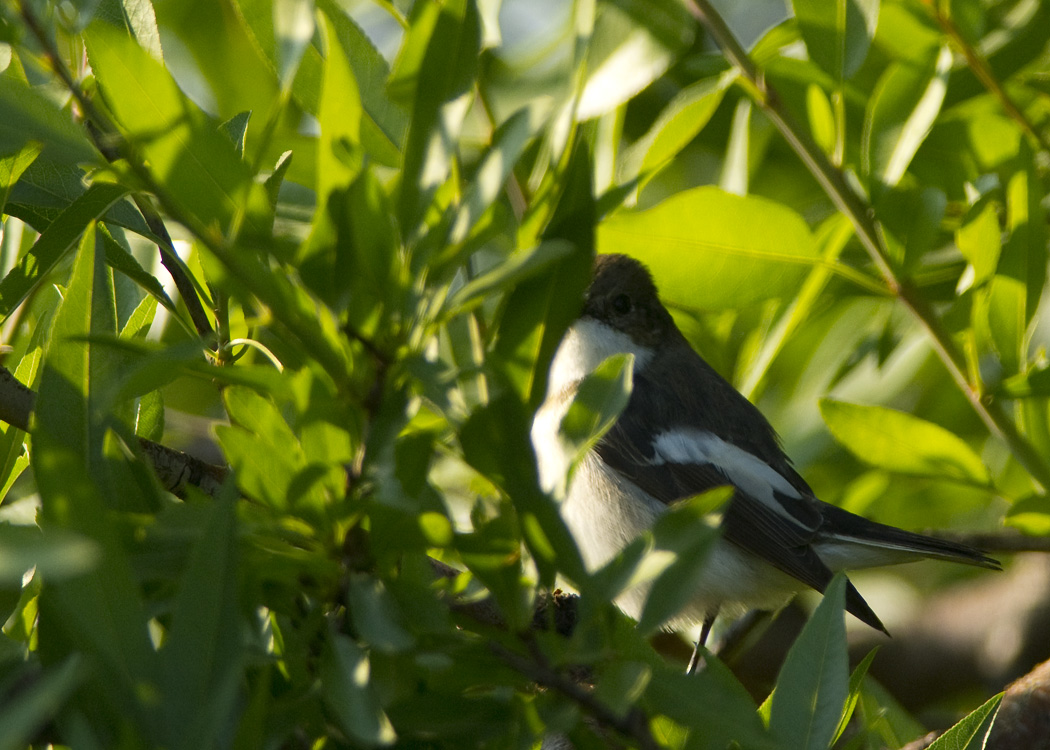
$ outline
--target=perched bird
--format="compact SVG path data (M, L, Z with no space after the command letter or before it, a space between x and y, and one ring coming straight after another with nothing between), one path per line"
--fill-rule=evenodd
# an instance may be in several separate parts
M569 329L553 358L546 397L533 422L532 439L542 482L548 490L563 476L568 462L558 439L558 428L582 379L613 353L633 353L633 388L628 404L611 428L577 466L560 509L590 569L600 567L651 525L672 502L729 484L735 492L723 510L720 536L680 621L702 623L701 643L719 612L735 616L749 609L777 609L806 586L823 592L836 571L936 558L996 569L999 562L970 547L876 523L819 500L782 450L777 434L759 410L708 365L690 346L659 299L650 273L639 261L623 255L598 256L581 315ZM846 593L846 609L869 626L887 632L879 619L851 582ZM637 619L647 592L637 588L622 595L617 604Z

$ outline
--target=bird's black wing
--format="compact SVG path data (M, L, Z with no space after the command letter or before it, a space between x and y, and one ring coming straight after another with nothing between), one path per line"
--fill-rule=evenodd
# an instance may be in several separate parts
M824 525L823 504L812 495L804 481L793 472L786 478L764 460L735 445L726 448L727 455L699 456L692 460L674 460L661 453L653 437L681 432L683 439L703 433L674 419L677 415L661 414L645 395L651 391L637 384L628 405L616 423L595 448L604 463L656 499L667 504L721 486L734 486L734 495L723 512L722 531L724 538L809 587L823 592L834 575L812 548ZM884 631L880 620L850 583L847 589L847 610L871 626ZM752 491L757 486L764 492L750 492L741 485L746 483ZM787 466L786 458L779 454L779 466Z

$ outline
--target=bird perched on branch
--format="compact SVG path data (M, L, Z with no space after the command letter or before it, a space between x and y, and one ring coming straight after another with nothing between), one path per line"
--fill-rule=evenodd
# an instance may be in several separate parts
M537 413L531 434L542 481L549 490L567 464L557 433L581 380L612 354L630 353L634 355L633 388L628 403L613 426L577 466L560 510L591 569L602 566L649 526L675 501L730 484L735 492L723 511L720 535L681 619L702 624L701 643L720 612L736 616L749 609L777 609L806 586L823 592L837 571L936 558L998 570L999 562L970 547L876 523L819 500L783 451L775 431L759 410L710 367L690 346L659 299L650 273L639 261L623 255L598 256L581 315L568 330L552 362L546 400ZM882 623L851 582L847 585L846 609L869 626L887 632ZM638 618L647 592L633 589L617 601L628 614Z

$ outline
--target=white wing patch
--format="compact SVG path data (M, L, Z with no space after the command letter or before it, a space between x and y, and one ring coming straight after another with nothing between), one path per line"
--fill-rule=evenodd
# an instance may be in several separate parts
M672 463L679 464L706 464L717 468L734 485L780 514L792 518L774 494L778 493L790 498L801 499L802 495L791 483L768 464L756 456L730 443L707 431L685 428L678 428L659 433L653 440L654 457L651 462L657 465Z

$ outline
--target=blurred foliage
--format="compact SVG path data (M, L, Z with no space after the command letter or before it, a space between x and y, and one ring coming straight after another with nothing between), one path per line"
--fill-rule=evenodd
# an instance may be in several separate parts
M545 736L566 735L575 745L702 748L899 747L923 730L865 677L868 660L849 678L839 579L788 656L772 698L761 710L717 659L694 678L664 660L610 602L631 577L655 577L644 630L668 620L710 537L702 519L712 500L685 505L603 570L589 574L536 474L527 434L557 340L577 313L594 252L626 252L644 260L696 348L764 409L822 498L897 526L1050 529L1050 364L1046 361L1047 171L1050 155L1050 4L1036 0L795 0L789 18L773 18L745 55L707 2L477 0L346 2L336 0L4 0L0 5L0 306L5 364L39 394L30 435L5 424L0 434L0 748L52 743L71 747L537 747ZM144 465L137 437L177 443L205 422L234 476L216 496L167 494ZM630 387L620 360L603 369L574 408L571 440L586 447ZM583 594L573 636L529 628L538 597L564 580ZM980 746L995 698L944 737L945 747ZM460 605L488 596L506 627L473 620ZM593 693L569 679L582 665L594 677ZM435 557L464 571L435 581ZM740 3L729 26L755 29Z

